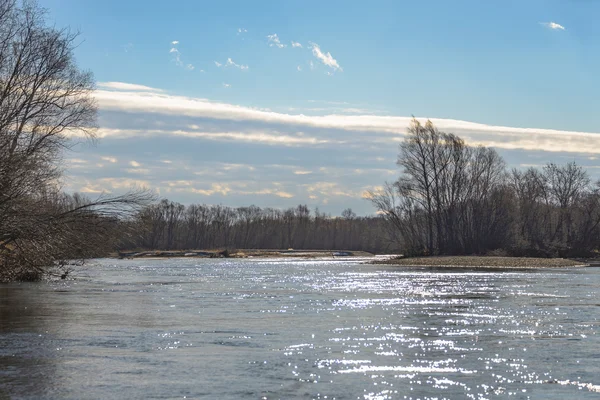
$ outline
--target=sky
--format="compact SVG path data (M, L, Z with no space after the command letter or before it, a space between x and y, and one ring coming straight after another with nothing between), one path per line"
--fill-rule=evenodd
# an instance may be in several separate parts
M600 80L596 77L600 67L600 2L591 0L465 1L266 1L40 0L51 24L81 32L75 54L79 66L95 74L99 110L99 140L94 144L81 144L65 157L64 189L96 196L104 192L118 193L136 185L152 188L161 196L186 204L197 203L286 208L302 203L337 216L347 207L364 216L375 211L363 194L397 178L400 171L395 165L398 149L412 115L423 120L430 118L440 129L463 137L470 144L496 147L512 169L573 161L585 166L594 179L600 178Z

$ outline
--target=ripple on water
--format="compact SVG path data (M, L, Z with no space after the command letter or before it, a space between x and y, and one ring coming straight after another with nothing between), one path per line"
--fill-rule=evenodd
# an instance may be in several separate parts
M592 269L525 273L411 270L359 264L351 260L191 260L100 260L81 280L33 286L34 290L0 288L0 397L29 398L178 398L269 399L273 398L456 399L481 399L501 397L556 399L598 397L600 308L595 297L600 275Z

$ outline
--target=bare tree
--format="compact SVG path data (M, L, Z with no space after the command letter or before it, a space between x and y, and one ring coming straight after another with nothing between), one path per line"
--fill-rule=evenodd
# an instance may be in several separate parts
M600 248L600 192L591 185L586 170L572 162L562 166L550 163L542 169L514 170L508 174L503 158L492 148L467 146L458 136L437 130L430 120L424 125L413 119L405 139L401 144L397 163L402 169L402 174L394 184L386 184L382 190L370 194L370 200L397 233L396 239L407 254L480 254L499 249L517 255L552 256L588 256Z
M59 182L62 173L60 162L65 150L69 149L78 139L94 140L97 110L93 95L94 81L91 73L79 70L72 55L78 35L66 29L60 30L45 25L45 12L34 1L0 0L0 280L39 278L44 268L65 257L92 254L91 248L100 243L95 235L102 232L108 234L108 227L131 206L141 205L148 198L148 193L137 192L121 197L101 197L94 202L75 196L68 198L60 193Z

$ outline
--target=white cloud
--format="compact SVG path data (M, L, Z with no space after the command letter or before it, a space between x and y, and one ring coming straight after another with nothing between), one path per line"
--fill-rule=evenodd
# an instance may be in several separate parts
M129 164L133 167L137 167L136 168L141 166L141 164L134 160L132 162L131 160Z
M276 189L260 189L262 190L252 191L237 191L236 193L242 194L245 195L274 195L278 197L289 199L294 197L294 195L288 192Z
M541 24L553 30L566 30L565 27L557 23L553 22L545 22Z
M301 48L303 47L301 43L297 42L291 41L291 44L293 48Z
M150 170L149 169L141 168L128 168L130 169L126 169L125 171L131 174L137 174L146 175L150 174Z
M100 158L103 160L111 163L116 163L118 160L114 157L104 156Z
M233 61L232 58L228 58L224 66L226 67L230 67L230 66L241 69L242 70L247 70L249 69L248 65L238 64ZM222 65L217 65L219 66L223 65L221 64Z
M314 70L315 68L314 62L312 60L310 61L309 62L309 66L311 70Z
M210 189L200 189L192 188L188 190L191 191L191 192L204 195L209 196L216 194L220 194L224 196L227 196L231 191L231 190L230 186L226 184L214 183L212 183Z
M84 193L100 194L106 192L107 192L107 190L99 185L87 183L77 191Z
M334 182L318 182L314 183L308 184L301 186L309 193L313 195L329 197L332 196L355 197L359 197L357 193L347 190L341 187L338 183Z
M343 143L338 141L310 136L301 137L277 132L272 132L266 133L263 131L250 130L223 132L208 132L200 130L196 131L190 130L129 130L100 128L97 133L99 138L119 138L123 139L143 136L148 137L157 137L176 136L201 139L224 142L230 141L239 142L269 145L274 145L290 147L320 145L332 143ZM129 164L135 167L138 167L142 165L138 165Z
M302 67L300 65L298 66L297 67L297 71L302 71Z
M321 52L320 46L313 42L309 42L312 48L312 52L314 56L318 59L325 65L331 68L336 71L343 71L343 70L337 61L329 52L325 53Z
M272 35L267 35L268 41L270 47L274 47L283 48L287 46L281 42L277 34L270 34Z
M230 104L214 102L204 99L170 95L152 92L125 92L98 90L95 95L101 109L119 111L129 113L143 113L234 121L243 125L252 122L259 122L263 125L271 123L273 132L240 127L240 131L224 132L205 132L201 126L191 130L147 131L141 129L137 131L113 129L112 130L100 129L98 135L118 137L149 134L168 134L190 136L215 140L225 140L256 141L273 144L302 146L327 145L364 146L365 141L374 146L387 145L401 141L412 117L369 115L332 115L311 116L299 114L288 114L262 110ZM506 149L519 149L537 151L585 153L590 154L600 154L600 134L594 133L486 125L466 121L431 118L439 129L457 134L473 145L483 145ZM310 136L300 136L295 133L303 130L309 128L319 128ZM338 131L338 137L326 134L328 129Z
M241 34L249 32L247 30L247 29L242 28L238 28L237 32L239 33L237 34Z
M214 62L217 67L221 67L223 64L216 61L214 61Z
M145 180L141 180L126 178L103 178L95 179L93 183L88 180L81 181L81 187L76 190L86 193L100 194L101 193L110 193L114 190L120 191L125 190L149 188L151 187L150 183Z
M100 82L96 85L101 88L108 89L128 91L137 91L158 92L163 92L163 90L143 85L135 84L120 82Z
M149 188L150 186L149 182L144 180L139 180L127 178L102 178L98 180L101 186L107 186L113 189L120 189L143 188ZM106 189L102 191L110 191L110 189Z
M224 88L231 88L231 84L225 83L222 84Z
M178 66L190 71L195 69L195 67L191 64L190 63L186 64L182 61L181 57L181 53L176 47L172 47L169 51L169 53L173 55L173 62ZM174 46L175 46L180 43L178 42L180 41L174 41L170 43Z

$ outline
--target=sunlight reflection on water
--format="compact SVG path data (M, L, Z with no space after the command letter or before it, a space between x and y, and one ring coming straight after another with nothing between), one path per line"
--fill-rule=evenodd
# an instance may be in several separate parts
M501 397L557 399L598 397L600 340L598 336L600 308L595 296L600 285L600 270L593 268L509 273L415 269L362 265L353 260L325 259L208 260L174 259L122 261L99 259L97 265L84 270L75 281L0 286L0 397L21 398L201 398L438 399L483 399Z

